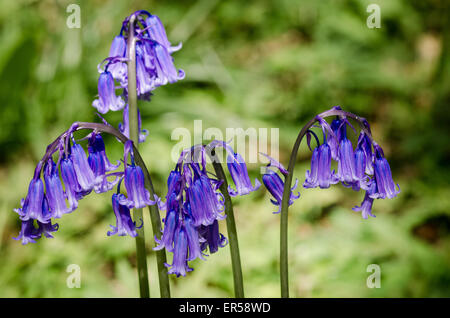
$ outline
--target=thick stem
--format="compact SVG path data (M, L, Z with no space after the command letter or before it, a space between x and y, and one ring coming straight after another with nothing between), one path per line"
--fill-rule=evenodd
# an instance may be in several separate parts
M289 201L291 193L291 189L293 176L298 150L302 140L306 133L313 125L317 121L317 116L308 122L302 129L299 134L293 147L289 161L288 172L285 178L284 190L281 205L280 228L280 273L281 293L281 297L288 298L289 296L288 265L288 215ZM343 116L355 119L359 124L361 128L371 140L373 142L371 134L366 125L366 120L363 118L348 112L344 111L339 108L334 108L318 115L318 117L324 118L332 116Z
M211 152L213 164L218 180L224 180L220 187L220 190L224 197L225 201L225 208L227 229L229 242L233 276L234 286L235 298L244 298L243 278L241 264L238 240L237 231L236 227L232 202L231 198L228 191L228 185L226 177L221 163L215 160L214 154L215 156L214 150Z

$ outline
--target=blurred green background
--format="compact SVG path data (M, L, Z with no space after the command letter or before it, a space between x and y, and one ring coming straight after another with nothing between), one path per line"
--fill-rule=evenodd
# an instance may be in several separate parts
M361 202L363 195L338 185L326 190L300 189L302 196L290 209L289 238L291 295L297 297L450 297L450 148L449 144L450 60L450 33L448 1L429 0L313 1L274 0L246 1L229 0L165 1L8 1L0 1L0 297L138 297L134 240L128 237L106 237L109 225L115 222L109 194L92 195L81 201L78 210L64 217L54 239L46 239L24 246L11 239L19 232L20 222L13 210L25 194L35 166L49 144L74 121L99 121L91 104L97 92L97 64L108 55L111 40L119 31L123 18L138 9L145 9L161 17L172 43L183 42L183 49L174 54L176 67L186 70L186 80L156 90L151 102L140 104L144 127L151 132L141 151L151 171L158 195L166 194L165 179L174 165L171 159L172 147L178 142L169 139L174 128L185 127L192 130L194 119L203 119L203 127L280 128L280 161L287 165L290 150L301 127L317 113L337 105L367 118L372 126L374 137L383 147L402 191L396 199L375 201L373 210L377 217L366 220L350 209ZM278 249L279 241L279 215L274 215L267 191L261 190L234 201L244 274L246 297L279 297ZM233 291L228 246L204 261L192 262L195 271L182 278L171 278L173 297L232 297ZM158 294L151 228L146 226L152 297ZM71 2L81 6L81 29L68 29L66 8ZM81 289L66 288L67 268L71 263L81 266ZM372 2L381 7L381 29L366 27L367 7ZM381 268L381 289L366 288L368 264L378 264ZM310 152L302 145L295 175L302 181L309 164ZM106 138L110 159L120 159L122 148L113 138ZM121 113L109 113L105 116L115 127L121 120ZM260 178L259 164L252 164L252 176Z

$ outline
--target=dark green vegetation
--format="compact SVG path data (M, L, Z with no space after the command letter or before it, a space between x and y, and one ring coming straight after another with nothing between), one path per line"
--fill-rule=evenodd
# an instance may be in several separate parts
M119 31L122 19L134 10L145 9L159 16L165 23L171 42L183 41L184 49L174 54L176 67L185 69L186 80L157 89L151 103L140 103L144 129L151 131L146 143L141 146L143 156L153 176L157 194L164 195L165 179L172 168L171 151L176 142L170 139L172 130L178 127L193 128L194 119L203 119L203 127L280 128L280 159L286 165L292 145L301 126L317 113L336 105L367 118L371 124L374 137L383 147L402 192L396 199L375 202L373 211L378 218L365 220L350 209L362 200L363 194L338 186L325 190L301 190L302 196L290 209L289 240L291 297L450 297L450 145L448 141L450 113L450 30L448 1L398 1L224 1L210 0L188 1L133 1L131 8L127 1L79 1L82 18L81 29L67 29L66 22L68 1L1 1L0 10L0 296L50 297L138 296L134 240L122 237L105 237L110 225L115 223L109 194L92 195L81 201L79 209L63 218L55 239L41 239L37 244L24 246L10 238L19 232L19 219L12 211L24 196L35 165L51 141L74 121L98 121L91 103L97 90L97 64L108 54L110 42ZM279 216L270 212L277 210L269 203L269 194L262 190L234 201L240 246L246 297L279 297L278 248ZM227 247L204 261L193 262L195 269L187 278L172 279L172 294L179 297L232 296L233 290L229 252ZM158 295L151 226L146 226L152 296ZM379 263L382 272L381 289L366 288L366 266ZM82 289L70 289L66 286L68 264L81 265ZM368 29L366 6L375 2L381 6L381 29ZM295 175L303 182L310 156L309 150L302 145ZM106 140L109 157L119 159L123 147L109 136ZM105 117L115 127L121 119L120 113L108 113ZM254 177L260 178L258 165L250 165Z

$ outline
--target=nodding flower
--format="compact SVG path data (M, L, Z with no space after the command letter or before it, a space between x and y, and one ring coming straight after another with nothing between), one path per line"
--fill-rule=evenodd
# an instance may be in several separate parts
M273 158L265 154L262 155L266 156L269 160L269 164L267 166L266 171L262 178L264 184L266 188L273 197L275 199L271 199L271 203L279 207L277 211L273 212L274 214L280 213L283 194L284 188L284 182L276 172L270 169L271 168L276 169L284 175L285 175L289 172L283 167L283 165ZM298 185L298 180L297 178L293 187L292 186L288 204L292 205L294 201L300 197L300 192L295 195L293 193Z
M15 240L21 241L23 245L25 245L29 243L36 243L35 239L41 238L41 234L40 234L38 229L34 227L34 221L33 219L29 219L21 222L21 228L20 232L18 236L13 238Z
M177 46L172 46L167 37L165 29L161 21L158 16L154 15L149 15L145 21L147 25L147 31L149 38L157 42L161 45L165 47L169 53L175 52L181 49L182 45L181 41Z
M125 105L125 101L120 96L116 96L115 89L116 91L113 75L109 71L105 70L105 71L101 73L98 82L98 94L99 98L95 100L92 104L100 113L104 114L108 112L109 110L113 111L117 111L123 109Z
M333 140L336 138L331 128L325 120L319 118L319 122L322 128L323 134L323 143L315 148L312 155L311 162L311 169L306 171L306 178L303 187L308 188L312 188L319 187L322 189L329 188L333 184L340 182L334 170L331 170L331 165L332 153L331 148L328 143L328 139ZM327 132L329 133L329 137L327 139Z
M39 175L31 180L29 185L27 197L21 200L21 208L13 210L19 214L21 220L24 221L33 220L37 220L42 223L48 223L50 218L50 213L48 213L48 204L45 197L44 190L44 185Z
M81 189L84 193L84 195L88 194L94 187L96 183L96 178L89 164L85 151L80 144L76 143L73 138L73 144L69 151L71 151L70 156L76 176L76 178Z
M389 164L385 158L384 153L380 146L375 145L375 159L374 163L375 179L376 190L369 196L376 199L380 198L383 199L387 198L391 199L397 196L400 191L400 188L398 184L397 185L398 190L395 189L395 184L393 180L391 170Z
M217 219L211 224L206 226L202 225L199 229L199 235L203 238L203 242L201 244L201 250L203 251L208 248L210 253L216 253L220 247L224 247L228 244L228 240L224 235L219 232L219 225Z
M372 208L374 200L374 199L370 197L374 192L376 188L375 184L373 181L365 192L365 195L363 200L360 206L355 206L355 207L351 209L356 212L361 212L363 218L366 219L370 216L375 217L376 216L371 213L372 212Z
M347 137L347 119L343 120L339 129L339 139L338 162L338 173L337 173L339 180L345 184L350 185L358 181L358 177L356 176L355 161L355 155L353 151L353 147L351 141Z
M227 166L233 181L235 183L236 189L235 191L231 186L228 186L228 191L231 196L235 196L240 195L240 196L245 195L257 190L262 185L258 179L255 179L255 186L252 186L251 181L249 177L246 164L241 155L237 153L233 153L233 157L229 155L227 161Z
M124 158L124 162L126 166L124 174L124 182L127 193L128 198L124 197L126 196L121 197L121 204L125 205L129 208L143 208L147 206L156 204L156 201L151 201L149 191L145 187L145 179L143 171L140 166L135 165L133 151L133 144L131 140L129 140L125 143ZM132 157L131 158L131 164L127 164L128 156Z
M114 193L112 196L112 204L114 213L116 217L116 226L109 225L113 231L108 231L107 234L109 236L113 235L124 236L128 235L135 238L138 234L135 230L140 228L144 225L141 219L141 225L137 227L135 222L132 220L129 208L121 203L123 201L124 195L119 193Z
M72 160L68 157L63 157L60 164L61 166L61 174L65 187L65 191L69 204L71 211L75 210L78 206L78 201L82 199L84 195L82 190L78 182L75 170L73 164Z
M120 161L117 161L116 165L111 164L109 160L106 155L105 149L105 145L103 139L99 133L93 132L89 138L88 149L89 156L88 157L88 162L90 167L94 174L95 178L95 182L94 189L96 193L101 193L106 192L110 190L119 182L121 174L113 174L107 175L107 171L108 172L115 170L120 166ZM116 178L112 181L108 181L108 177L113 176Z
M109 55L110 61L108 67L109 72L112 74L113 78L119 81L124 88L127 82L127 64L123 60L126 56L127 43L123 35L117 35L113 40L110 49Z
M222 219L225 217L220 214L224 211L224 207L219 200L212 185L211 181L205 173L201 173L194 168L194 179L192 185L187 190L187 195L190 205L194 226L209 225L213 223L215 219Z
M69 213L73 211L70 206L68 207L66 203L66 198L60 178L57 165L53 162L54 161L50 158L44 170L44 176L46 191L48 202L52 217L57 218L61 218L63 214Z
M186 231L183 225L181 223L176 230L174 240L174 245L173 260L171 265L167 264L166 265L169 269L167 274L175 274L177 277L182 276L186 276L186 273L194 270L188 266L188 241Z

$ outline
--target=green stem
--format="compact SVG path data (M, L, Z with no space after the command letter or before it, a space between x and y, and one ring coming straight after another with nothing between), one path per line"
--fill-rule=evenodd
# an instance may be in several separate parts
M137 106L136 73L136 38L134 35L136 16L133 15L130 19L129 26L129 33L127 46L128 48L128 84L129 130L130 138L137 149L139 142L138 110ZM165 250L156 251L157 264L160 292L160 297L166 298L170 298L170 285L166 266L163 264L167 263ZM149 213L151 221L153 233L159 240L161 237L161 223L159 211L157 205L153 205L149 207ZM146 187L149 191L150 195L150 199L156 201L153 185L147 169L143 169L146 176ZM136 245L137 251L143 247L145 248L145 239L142 227L142 243L136 239ZM142 218L142 209L136 209L134 213ZM140 161L140 165L145 167L145 164L139 154L137 160ZM148 277L146 281L142 280L142 284L148 284ZM143 265L147 268L146 261ZM141 279L140 281L141 290L142 292ZM140 232L138 237L141 237Z
M218 179L223 181L220 187L220 190L224 197L225 201L225 208L227 229L229 242L231 259L233 276L235 298L244 298L243 278L241 264L238 240L237 231L236 227L232 202L231 198L228 191L228 185L226 177L221 163L216 159L214 151L210 152L213 157L212 159L214 168Z
M138 119L136 80L136 38L134 34L134 26L136 17L134 15L130 18L127 48L127 56L128 62L127 66L128 72L128 85L127 89L128 97L129 135L136 148L138 147L139 134ZM145 238L144 225L139 229L137 229L138 234L135 239L136 239L137 266L140 292L140 298L150 298L149 285L146 251L145 244ZM143 214L142 209L134 209L134 218L143 220Z
M334 108L324 112L312 119L303 127L298 136L292 150L289 162L288 171L287 175L285 175L285 181L281 205L280 228L280 273L281 293L281 297L285 298L289 298L288 264L288 218L289 198L290 200L292 182L296 159L299 147L303 138L307 132L313 125L317 121L317 117L325 118L332 116L343 116L355 119L359 124L361 128L369 137L372 141L372 137L365 124L365 119L351 113L338 109Z
M170 287L169 278L165 264L167 263L166 254L166 249L161 249L163 250L156 251L156 255L159 281L160 295L161 298L170 298ZM149 214L151 219L152 229L154 234L159 241L162 235L161 226L161 221L159 211L157 204L149 206ZM142 158L138 152L136 152L135 159L137 164L143 169L145 178L145 186L150 194L150 200L156 201L153 185L148 171Z

